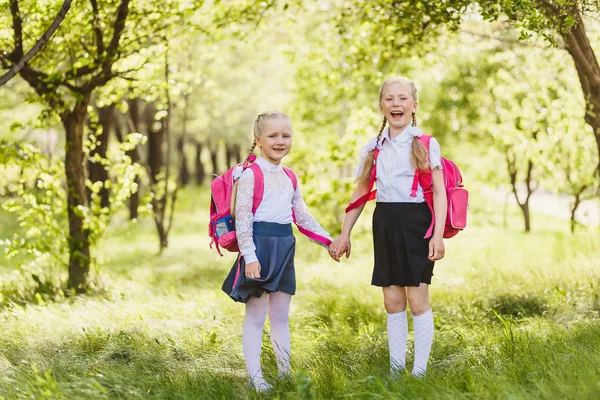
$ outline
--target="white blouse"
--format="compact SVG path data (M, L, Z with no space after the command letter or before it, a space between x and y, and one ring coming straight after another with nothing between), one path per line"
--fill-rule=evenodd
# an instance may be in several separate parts
M235 224L238 243L240 250L247 264L258 260L255 252L256 248L253 239L253 222L270 222L282 224L288 224L292 222L292 210L294 211L298 225L308 230L331 240L330 236L310 214L301 194L299 183L295 191L292 182L283 169L282 164L276 165L272 164L263 158L259 156L256 161L264 174L264 193L262 201L254 214L252 214L252 209L254 189L254 172L249 168L244 170L239 180L235 209L236 213Z
M378 144L380 151L377 161L376 185L377 191L376 202L399 202L420 203L425 201L422 188L419 184L416 197L410 197L415 171L411 163L410 155L413 137L408 133L406 129L393 139L389 139L389 128L386 128L381 137ZM437 168L441 169L441 154L439 142L433 136L430 141L429 158L429 164L432 169ZM374 148L377 139L373 138L361 149L358 169L356 175L360 176L361 168L369 150Z

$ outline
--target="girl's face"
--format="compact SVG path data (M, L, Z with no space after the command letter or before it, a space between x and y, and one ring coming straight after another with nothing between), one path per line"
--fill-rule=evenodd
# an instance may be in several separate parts
M281 160L289 153L292 145L292 128L289 119L283 118L276 118L265 121L265 122L260 136L255 139L260 149L262 157L274 164L279 164Z
M398 131L403 129L410 124L413 112L416 112L419 103L413 99L410 84L402 82L394 82L387 85L383 88L380 104L380 110L382 114L387 120L391 131Z

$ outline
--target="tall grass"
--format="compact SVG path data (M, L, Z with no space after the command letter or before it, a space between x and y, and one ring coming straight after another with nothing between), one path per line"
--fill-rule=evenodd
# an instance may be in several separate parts
M328 259L326 252L298 235L297 262L298 291L292 302L291 327L293 377L278 380L274 354L269 343L266 325L262 358L266 377L276 388L263 396L248 391L241 345L243 306L233 302L218 289L233 260L231 253L221 258L209 249L206 234L206 192L183 192L170 247L161 257L156 254L157 240L150 221L132 224L119 215L98 252L104 266L93 275L97 290L90 295L73 298L37 296L32 291L38 286L27 273L16 271L9 261L0 259L3 300L0 316L0 399L225 399L248 398L322 399L336 398L379 399L422 398L449 399L600 398L600 236L596 228L569 235L563 222L543 217L544 228L530 234L520 233L518 210L511 209L508 229L504 228L492 205L472 206L469 229L447 243L447 258L437 264L431 291L436 333L427 377L418 380L407 374L390 380L384 312L380 290L369 285L372 267L371 238L366 232L353 237L353 257L338 264ZM368 231L369 215L364 215L356 232ZM409 368L413 353L409 345Z

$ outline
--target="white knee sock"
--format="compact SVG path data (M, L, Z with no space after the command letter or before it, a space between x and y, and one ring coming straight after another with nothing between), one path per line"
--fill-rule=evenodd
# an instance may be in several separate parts
M262 342L262 332L268 309L268 294L265 292L261 298L251 297L246 306L246 314L243 331L243 350L249 377L252 384L257 391L262 391L269 390L270 386L266 382L263 377L260 363L260 359Z
M414 331L414 345L415 361L412 373L415 376L420 377L425 375L433 339L434 329L434 324L432 311L431 309L426 312L418 316L413 315Z
M271 328L270 334L271 342L276 358L278 367L279 375L286 375L290 373L290 357L291 353L289 325L288 321L289 315L289 311L292 295L280 291L269 294L269 316Z
M387 313L387 322L388 340L390 359L390 372L394 374L401 370L405 369L406 361L406 345L408 330L406 311L392 314Z

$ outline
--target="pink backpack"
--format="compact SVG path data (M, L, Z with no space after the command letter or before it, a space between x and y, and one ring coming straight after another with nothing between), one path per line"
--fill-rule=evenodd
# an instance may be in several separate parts
M239 250L235 229L235 223L234 219L231 215L231 199L234 181L233 176L233 171L237 166L230 169L222 175L214 179L211 185L211 193L210 220L208 228L208 232L211 239L210 248L214 243L218 253L222 256L220 247L231 252L238 252ZM237 165L245 169L252 168L254 175L254 191L253 198L252 213L256 212L262 200L264 192L264 177L260 166L254 163L256 157L252 155L246 163ZM292 211L293 222L298 226L298 230L303 234L314 240L327 246L331 243L330 240L307 230L297 225L295 213ZM292 187L296 190L298 183L295 173L290 169L284 166L283 169L292 182Z
M448 205L443 237L448 238L454 237L457 233L465 228L467 223L468 191L463 187L462 178L460 171L454 162L442 157L441 160ZM423 189L425 200L432 214L432 220L424 238L429 238L433 233L435 219L433 205L433 201L432 180L431 173L421 173L418 169L415 174L411 190L411 196L415 198L419 183ZM358 207L370 200L376 199L376 190L373 190L376 178L376 161L380 150L377 147L374 151L374 158L375 162L371 174L368 193L349 205L346 209L346 213L353 209ZM422 135L419 139L429 152L431 136L427 135Z

